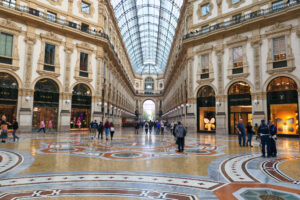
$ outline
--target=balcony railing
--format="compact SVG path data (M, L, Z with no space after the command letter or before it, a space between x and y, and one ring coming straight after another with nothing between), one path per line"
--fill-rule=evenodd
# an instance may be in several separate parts
M114 53L122 67L124 68L119 58L118 54L115 50L115 48L111 42L109 36L105 33L101 31L97 31L96 29L87 28L85 25L85 27L81 27L81 25L77 23L63 19L59 18L49 18L46 12L42 12L36 9L28 7L29 6L24 5L20 5L15 3L11 3L10 1L6 0L0 0L0 7L3 7L11 9L19 12L26 13L30 14L34 16L48 21L54 23L67 27L69 27L77 30L78 31L88 34L98 37L103 38L107 40Z
M274 13L280 12L289 8L294 7L300 5L300 0L292 0L288 3L284 3L279 5L275 7L275 6L270 8L258 10L248 14L241 16L241 18L228 21L219 23L208 27L205 32L200 30L196 30L195 32L191 32L183 36L182 40L186 40L190 38L193 38L211 33L212 32L230 27L239 24L253 20L259 17L264 16L270 15Z

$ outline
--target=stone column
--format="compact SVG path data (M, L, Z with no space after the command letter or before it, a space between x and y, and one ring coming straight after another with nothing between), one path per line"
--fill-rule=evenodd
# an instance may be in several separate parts
M70 83L71 69L71 65L72 55L74 47L72 43L73 42L68 40L65 44L65 50L64 48L65 54L65 65L64 82L64 86L63 91L60 96L60 101L61 108L60 115L60 124L58 128L59 132L65 132L70 131L71 112L72 98L72 93L70 90Z
M215 50L217 57L217 72L218 70L217 77L218 89L216 98L216 102L218 102L218 105L216 105L216 134L221 134L228 135L228 129L227 124L228 116L226 119L226 94L224 97L224 76L223 61L224 47L222 43L222 41L219 41L217 47L216 45Z
M29 26L28 27L28 32L25 39L26 44L26 48L25 73L24 84L24 88L21 89L20 96L19 100L21 100L21 104L19 114L19 118L20 130L22 130L22 132L31 132L32 130L33 99L34 92L32 89L32 75L33 53L33 49L36 41L36 37L34 33L34 28Z
M261 75L262 77L261 70L262 72L261 65L261 38L259 33L259 29L257 29L257 30L253 32L253 36L251 40L251 45L253 49L254 70L254 74L255 90L257 92L252 94L252 110L253 116L252 118L253 122L253 126L255 123L260 124L261 119L266 119L266 114L264 110L264 105L267 105L266 98L266 94L264 91L260 92L262 90L261 85Z
M101 79L101 75L103 68L104 63L103 62L103 49L100 47L98 47L96 58L97 65L96 66L96 86L94 102L94 106L93 119L98 121L96 122L98 122L102 121L103 117L102 108L103 104L102 99L102 92Z

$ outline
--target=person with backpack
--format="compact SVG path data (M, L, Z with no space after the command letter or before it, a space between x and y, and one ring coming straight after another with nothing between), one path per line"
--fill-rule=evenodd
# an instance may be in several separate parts
M13 136L13 141L15 142L16 139L19 140L19 138L16 134L17 129L19 128L18 123L16 119L14 119L13 122L12 126L13 130L12 134Z
M176 125L175 131L177 139L178 147L178 152L183 152L184 150L184 139L186 135L186 130L184 126L182 125L180 121L179 120L177 127Z
M98 140L100 135L101 135L101 139L103 139L103 131L104 129L103 122L100 122L98 126Z
M150 124L146 121L144 125L146 134L148 134L149 125Z
M104 127L106 138L107 141L109 136L111 126L108 120L107 119L104 125Z
M91 123L91 138L92 140L95 136L96 139L97 128L98 130L98 125L97 120L93 121Z
M113 140L113 138L115 131L114 125L112 122L111 125L110 132L111 140Z

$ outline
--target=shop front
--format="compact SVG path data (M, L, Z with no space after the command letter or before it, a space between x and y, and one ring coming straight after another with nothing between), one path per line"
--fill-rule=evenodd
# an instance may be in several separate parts
M58 119L59 97L59 88L55 81L54 81L50 79L40 79L36 84L34 90L34 95L33 114L32 127L33 131L39 130L41 121L45 122L47 132L55 132L57 131L58 123Z
M2 118L3 114L6 118L7 122L12 123L13 119L15 119L17 115L17 111L18 93L18 84L15 78L9 74L8 73L0 72L0 114ZM11 128L11 126L8 127Z
M70 125L71 130L87 130L89 127L90 122L91 118L91 91L89 87L87 85L83 84L78 84L73 88L72 99L72 107Z
M298 98L297 85L293 79L286 77L278 77L271 81L267 89L267 99L268 115L268 119L273 121L277 125L277 134L288 135L299 135L299 113Z
M215 133L216 129L216 110L215 103L216 105L215 93L213 88L209 86L204 86L199 89L197 96L197 131L200 132L204 132Z
M229 134L237 134L236 126L240 119L243 119L244 124L246 128L246 126L248 122L252 122L252 110L251 93L251 89L249 85L247 83L243 82L236 82L229 88L228 95L228 107L229 123L228 121L229 129Z

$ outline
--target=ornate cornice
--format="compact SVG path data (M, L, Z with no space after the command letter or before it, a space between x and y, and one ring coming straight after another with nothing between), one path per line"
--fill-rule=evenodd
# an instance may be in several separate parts
M3 19L5 20L1 20L0 23L0 28L3 28L8 29L15 32L20 32L22 31L21 27L17 26L17 24L9 19Z
M238 43L247 42L248 38L247 36L242 36L237 34L233 36L226 44L227 46L231 46L236 44Z
M62 42L62 38L61 40L57 35L52 32L48 32L46 33L41 33L40 36L43 40L44 39L49 40L58 44L60 44Z
M280 23L276 23L275 25L271 27L267 32L266 30L266 34L267 36L275 34L282 32L289 31L291 31L292 27L292 25L285 25Z
M80 49L85 50L90 52L94 51L94 48L90 45L87 43L80 43L76 44L76 47Z

